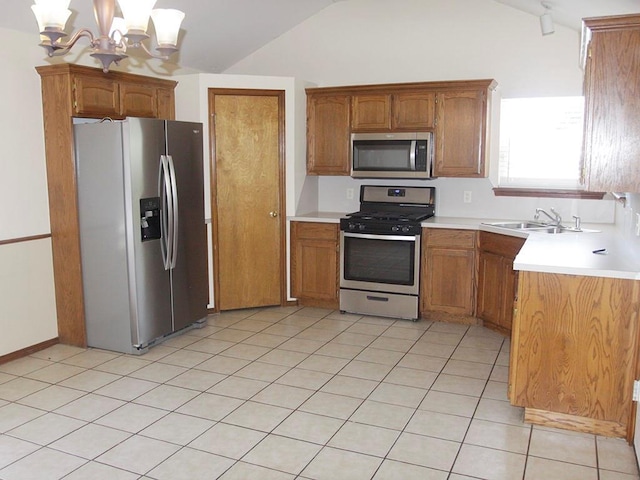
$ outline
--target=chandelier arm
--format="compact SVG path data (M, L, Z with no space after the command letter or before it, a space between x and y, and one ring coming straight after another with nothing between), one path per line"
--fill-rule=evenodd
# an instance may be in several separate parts
M49 57L56 56L60 56L65 54L69 52L81 37L85 37L89 39L92 46L94 44L95 38L93 34L89 29L83 28L74 33L68 42L63 43L59 41L53 42L53 43L49 41L49 44L42 44L47 49Z
M135 48L140 48L148 55L153 58L165 60L166 60L170 57L167 55L160 55L152 53L146 46L144 43L140 42L130 45Z

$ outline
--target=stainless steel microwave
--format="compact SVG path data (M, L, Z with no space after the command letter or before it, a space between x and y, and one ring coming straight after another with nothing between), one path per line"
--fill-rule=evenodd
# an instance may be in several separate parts
M410 132L408 133L355 133L351 135L351 177L358 178L432 178L433 146L433 132Z

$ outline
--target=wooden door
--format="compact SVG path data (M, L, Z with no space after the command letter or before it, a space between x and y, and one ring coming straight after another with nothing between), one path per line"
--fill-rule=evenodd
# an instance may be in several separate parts
M247 90L209 90L210 112L213 116L212 129L212 177L211 181L214 257L214 292L216 309L225 310L274 305L283 303L284 213L283 186L284 180L284 92Z

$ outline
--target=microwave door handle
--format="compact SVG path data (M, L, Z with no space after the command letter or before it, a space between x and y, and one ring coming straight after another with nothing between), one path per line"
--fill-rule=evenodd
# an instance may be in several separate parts
M416 167L416 155L417 143L416 139L411 141L410 150L410 154L409 158L410 162L410 169L411 171L415 171Z

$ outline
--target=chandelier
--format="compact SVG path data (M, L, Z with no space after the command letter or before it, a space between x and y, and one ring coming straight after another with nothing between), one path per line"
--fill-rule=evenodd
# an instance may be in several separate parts
M67 54L81 37L89 38L92 51L91 56L98 59L102 64L104 73L108 72L111 62L119 64L120 60L127 58L127 48L141 48L151 57L167 60L171 54L177 51L177 42L180 25L184 17L184 12L172 9L153 9L157 0L117 0L124 18L115 17L115 0L93 0L93 6L99 33L96 37L89 29L83 28L74 33L67 42L61 40L67 36L64 30L67 21L72 12L68 9L71 0L35 0L35 4L31 7L36 17L41 37L41 46L45 48L50 57ZM150 37L146 32L150 16L153 21L157 39L157 54L152 53L142 42Z

